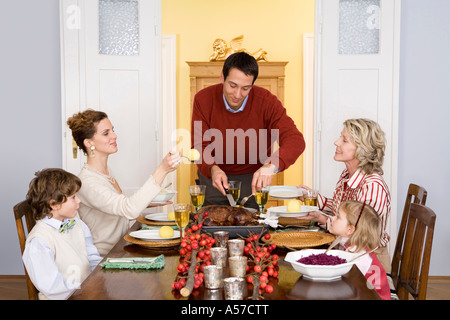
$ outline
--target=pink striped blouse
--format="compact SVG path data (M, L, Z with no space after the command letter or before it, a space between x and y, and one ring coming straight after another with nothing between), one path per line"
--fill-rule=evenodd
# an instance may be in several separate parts
M341 202L348 200L355 200L363 202L373 207L380 216L381 223L380 246L386 246L390 238L386 231L387 223L391 208L390 203L390 195L389 190L382 176L376 173L372 174L366 174L358 170L350 178L347 168L342 173L337 184L332 198L327 198L319 194L318 199L319 209L332 215L336 215ZM327 220L327 229L329 228L331 219Z

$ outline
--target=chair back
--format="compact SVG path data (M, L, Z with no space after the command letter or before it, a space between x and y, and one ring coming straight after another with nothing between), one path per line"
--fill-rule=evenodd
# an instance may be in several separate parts
M26 237L36 223L36 222L33 216L31 208L28 202L25 200L15 205L13 209L16 223L20 246L22 256L25 249ZM30 300L38 300L38 291L31 281L27 272L27 271L24 265L28 294ZM23 220L25 220L26 228L27 233L25 235L25 230Z
M429 268L436 215L431 209L421 204L411 203L410 210L405 236L403 255L396 289L399 299L407 301L410 293L415 300L425 300L426 296Z
M391 275L393 282L394 286L396 287L403 255L404 244L405 236L405 232L409 216L411 203L418 203L424 205L426 204L427 195L427 191L422 187L415 184L410 184L408 190L401 221L398 234L395 248L392 260Z

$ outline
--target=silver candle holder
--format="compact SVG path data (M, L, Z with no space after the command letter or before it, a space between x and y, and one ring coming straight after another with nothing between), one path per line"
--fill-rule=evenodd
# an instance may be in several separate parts
M229 237L229 232L225 231L218 231L214 232L214 238L216 242L216 246L219 247L226 247Z
M245 277L247 269L248 258L245 256L233 256L228 258L229 266L229 272L231 277Z
M244 296L245 281L244 278L236 277L230 277L224 279L224 290L225 300L243 300Z
M226 267L227 259L227 248L221 247L214 247L210 249L211 259L212 264L215 265L225 268Z
M223 268L219 266L215 265L209 265L203 267L204 279L204 284L207 289L218 289L223 287Z
M238 256L242 256L244 252L245 241L242 239L231 239L227 241L229 242L228 243L229 257Z

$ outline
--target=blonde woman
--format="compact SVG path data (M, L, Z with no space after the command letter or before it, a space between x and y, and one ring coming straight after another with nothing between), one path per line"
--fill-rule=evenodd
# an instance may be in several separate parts
M390 238L386 231L387 223L391 207L389 190L382 176L383 172L382 168L385 148L385 134L377 123L368 119L350 119L343 122L344 127L339 138L335 142L336 150L333 160L345 163L345 168L339 178L333 196L329 198L319 193L318 200L319 209L332 216L336 216L341 202L348 200L358 200L374 208L380 218L379 248L376 252L386 271L390 273L390 258L386 246ZM332 219L317 212L311 212L307 216L298 218L316 221L328 230ZM298 187L309 189L309 187L302 185Z
M83 183L78 195L81 200L79 214L82 220L89 226L96 246L102 256L106 255L117 242L125 235L129 228L129 222L139 217L144 209L149 206L152 199L162 190L161 185L168 173L176 170L180 163L180 153L167 154L153 173L141 187L132 195L128 197L123 194L119 184L108 165L108 157L117 152L117 137L112 124L104 112L89 109L71 116L67 122L72 131L72 135L78 146L87 156L87 163L78 175Z

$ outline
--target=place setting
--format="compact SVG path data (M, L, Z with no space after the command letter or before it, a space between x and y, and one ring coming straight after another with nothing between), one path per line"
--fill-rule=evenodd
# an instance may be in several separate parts
M313 222L307 220L297 219L298 217L307 216L309 212L320 212L317 200L318 191L302 189L292 186L270 186L269 195L277 199L281 199L287 201L286 206L269 207L265 213L260 215L262 221L273 229L270 240L265 242L274 244L285 249L292 250L322 246L333 241L336 237L326 232L322 232L320 228ZM303 196L303 202L298 199L299 196Z
M174 209L168 212L154 213L139 217L136 221L142 223L142 229L125 234L124 240L130 243L150 248L161 248L174 247L180 244L181 240L184 236L184 230L191 220L191 206L197 212L202 206L204 202L206 185L194 185L189 187L192 206L190 203L175 203L170 206ZM171 199L175 193L173 192L163 192L158 201L165 203Z

